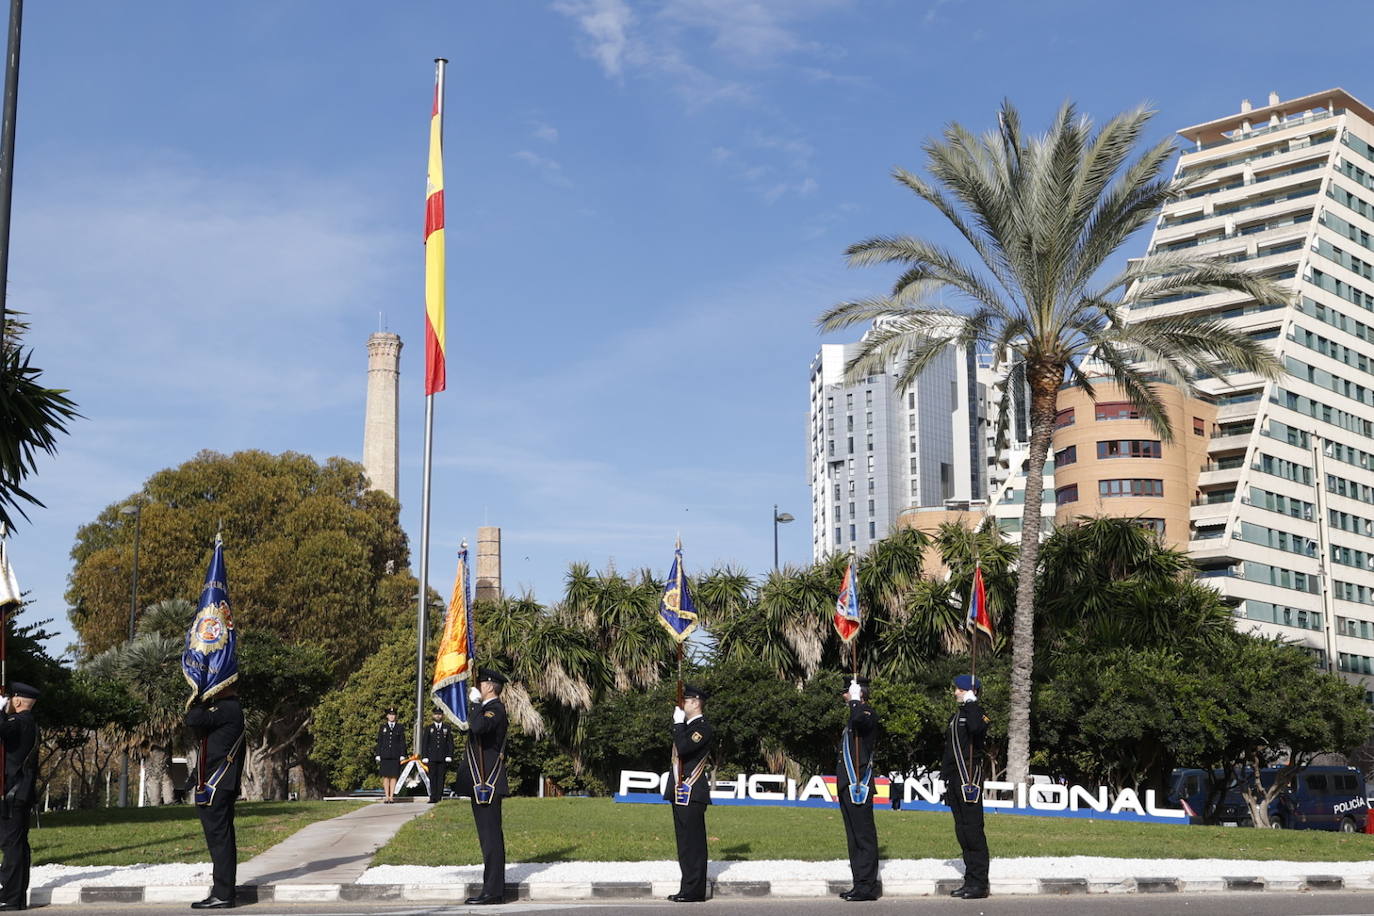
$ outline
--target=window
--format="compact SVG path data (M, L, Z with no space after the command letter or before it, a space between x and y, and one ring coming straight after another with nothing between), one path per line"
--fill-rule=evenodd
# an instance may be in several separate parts
M940 462L940 476L942 499L952 499L954 495L953 490L953 467L948 463Z
M828 441L828 457L834 457L835 453L835 444L833 439Z
M855 492L855 487L856 485L854 480L850 479L848 482L848 495L853 496ZM839 498L838 486L837 484L836 498Z
M846 409L852 412L853 406L853 394L849 392L846 396Z
M826 403L826 412L828 416L833 416L834 410L834 397L828 397Z
M1135 458L1162 458L1161 445L1160 440L1102 440L1097 442L1097 455L1099 459L1130 457Z
M1124 497L1163 497L1163 481L1156 479L1136 479L1109 479L1099 481L1099 494L1101 498Z
M1069 446L1054 453L1053 461L1056 467L1060 467L1076 463L1076 446Z
M847 437L848 449L848 454L853 454L854 450L854 440L852 436Z
M1079 497L1078 488L1078 484L1072 484L1056 489L1055 494L1055 501L1057 506L1061 506L1070 503L1078 501Z
M912 457L910 460L910 475L916 475L919 473L919 463L917 457Z
M841 505L837 502L834 507L834 513L833 517L837 520L839 520L841 516Z
M875 514L875 500L869 498L867 506L868 510L868 514L871 516Z
M854 419L852 415L846 416L846 427L848 432L852 432L854 427Z
M1055 419L1055 428L1057 429L1066 427L1074 424L1075 420L1075 408L1067 408L1057 412Z
M1142 518L1134 519L1139 526L1153 531L1161 536L1165 534L1165 520L1161 518Z
M913 435L909 437L909 452L915 453L917 449L917 437Z
M842 529L839 527L835 527L835 539L836 543L842 542Z
M834 498L838 500L841 496L840 489L840 485L837 481L834 485ZM853 485L852 480L850 483L851 491Z
M1108 402L1095 404L1095 419L1099 421L1114 420L1137 419L1141 416L1135 406L1129 402Z
M849 537L851 541L856 540L856 526L852 523L849 527Z
M867 490L870 494L875 492L875 480L872 476L867 479Z
M875 457L870 454L867 459L867 473L873 473L875 469Z
M871 410L866 412L866 427L870 429L873 425L873 413Z
M869 530L868 536L871 540L876 538L876 526L875 522L870 521L868 526Z
M873 441L873 435L871 432L866 434L866 450L872 453L874 444Z
M908 395L908 406L910 410L915 410L915 401L914 392L910 392Z
M850 501L848 504L849 516L851 519L855 517L855 505L856 505L854 501Z
M913 479L910 483L911 496L919 496L919 481Z
M867 390L865 393L865 407L871 407L873 402L873 395L871 390Z
M909 414L909 420L908 427L909 431L915 431L916 427L916 418L914 414Z

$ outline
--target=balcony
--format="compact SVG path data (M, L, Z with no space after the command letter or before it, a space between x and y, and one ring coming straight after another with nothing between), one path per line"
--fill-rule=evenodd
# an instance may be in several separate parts
M1244 470L1243 464L1225 467L1214 464L1205 465L1199 475L1197 483L1197 487L1204 487L1229 484L1233 485L1238 482ZM1229 503L1232 500L1225 500Z
M1224 500L1209 501L1205 498L1201 500L1194 500L1190 505L1189 519L1194 526L1223 525L1229 518L1234 508L1234 498Z

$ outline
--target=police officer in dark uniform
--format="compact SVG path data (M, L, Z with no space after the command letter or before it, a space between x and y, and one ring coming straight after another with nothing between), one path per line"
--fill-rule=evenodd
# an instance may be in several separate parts
M396 784L401 772L401 759L407 755L407 742L405 731L398 722L396 707L390 707L385 710L383 723L380 725L374 751L374 757L379 766L379 772L382 782L384 804L393 803Z
M681 877L679 893L667 896L672 902L701 902L706 899L707 881L707 844L704 809L710 804L712 728L704 716L704 702L711 696L705 689L687 685L684 690L683 706L674 708L671 732L673 741L669 782L665 797L671 803Z
M0 867L0 911L26 909L31 865L31 852L28 838L31 809L36 799L37 756L39 737L32 710L39 696L38 690L26 684L14 682L10 685L9 696L0 696L0 737L4 750L4 793L0 805L0 851L3 855L3 863Z
M836 787L845 829L853 884L852 888L838 896L847 901L870 901L879 899L878 846L873 807L874 793L873 761L877 737L878 719L868 702L868 678L859 678L852 681L843 696L848 708L849 716L837 750Z
M427 774L429 782L429 803L437 803L442 799L448 766L451 762L454 749L454 738L451 726L446 722L441 711L435 709L432 714L432 722L424 731L421 738L421 760L427 767Z
M941 774L945 787L945 796L954 818L956 837L961 847L965 868L963 886L951 892L951 896L969 899L980 899L988 896L989 853L984 831L984 815L982 793L984 751L989 721L977 699L980 681L971 675L961 675L952 679L957 708L948 725Z
M502 820L502 799L510 794L504 757L508 726L508 717L500 697L508 678L493 669L481 668L478 674L477 686L470 690L469 734L465 756L467 765L459 768L457 779L459 794L470 796L473 814L484 864L483 893L465 900L466 905L491 905L503 903L505 890L505 850Z
M235 903L237 852L234 820L236 803L240 790L244 752L244 714L232 684L210 700L197 700L186 713L185 722L196 734L203 763L198 762L195 800L212 862L213 883L209 897L191 904L196 909L233 907Z

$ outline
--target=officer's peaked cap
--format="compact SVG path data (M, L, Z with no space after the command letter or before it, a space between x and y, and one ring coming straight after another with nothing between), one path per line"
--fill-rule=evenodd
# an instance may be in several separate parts
M478 682L487 681L503 685L508 683L508 678L495 669L487 668L480 668L478 676Z
M695 698L704 701L709 699L711 695L710 691L704 688L691 685L684 687L684 698Z
M959 689L969 691L977 691L981 690L981 680L972 675L958 675L952 679L953 686Z
M40 692L37 688L21 682L11 682L10 688L10 692L12 696L34 699L39 698Z

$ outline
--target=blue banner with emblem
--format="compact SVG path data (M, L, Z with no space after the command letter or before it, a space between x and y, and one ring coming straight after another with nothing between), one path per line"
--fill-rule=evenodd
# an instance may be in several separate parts
M192 690L188 705L197 699L210 700L238 679L238 666L236 638L228 597L227 579L222 540L217 534L213 554L205 579L196 614L187 635L181 662L183 674Z
M676 641L680 643L688 637L698 624L698 615L690 594L684 568L682 547L680 539L676 543L674 560L665 585L659 611L660 622L665 626Z

